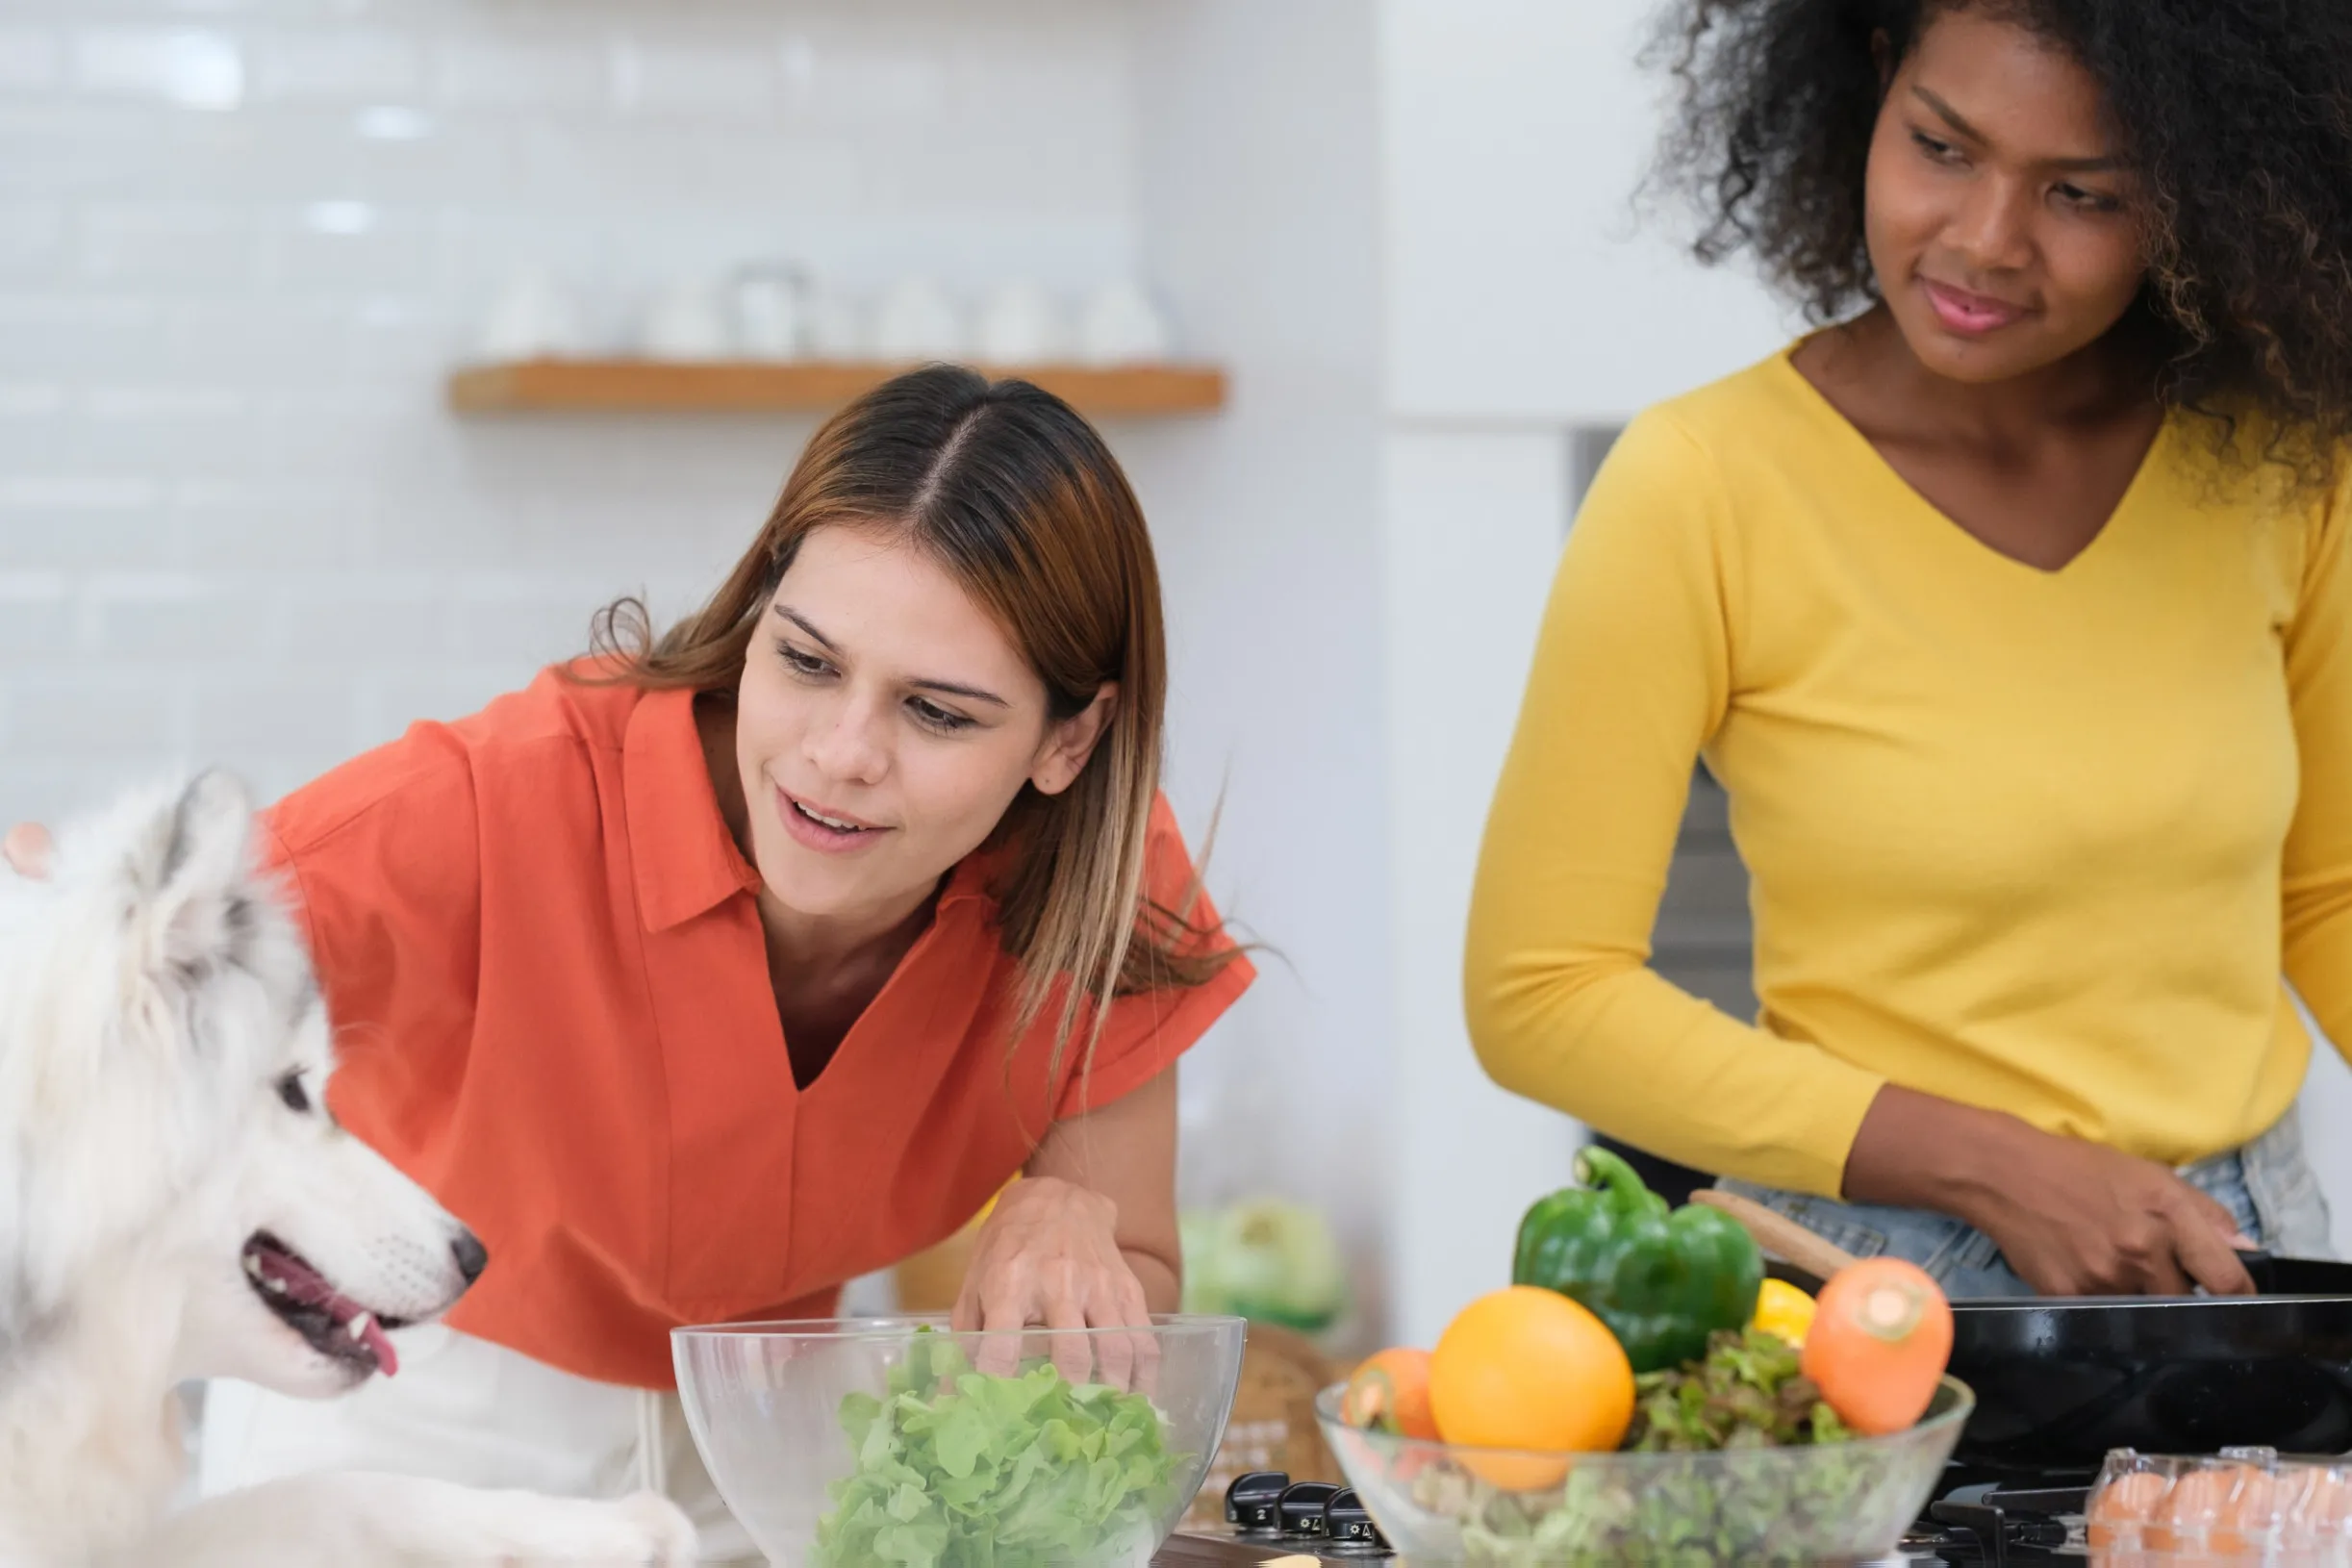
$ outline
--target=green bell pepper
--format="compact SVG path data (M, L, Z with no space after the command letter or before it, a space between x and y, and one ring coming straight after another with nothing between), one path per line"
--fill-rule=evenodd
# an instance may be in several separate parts
M1576 1176L1581 1184L1541 1199L1527 1211L1518 1232L1512 1282L1554 1290L1582 1303L1604 1322L1620 1341L1637 1374L1669 1369L1703 1358L1713 1331L1745 1329L1755 1315L1763 1271L1761 1252L1739 1224L1718 1211L1694 1204L1672 1211L1621 1158L1600 1148L1586 1148L1577 1155Z

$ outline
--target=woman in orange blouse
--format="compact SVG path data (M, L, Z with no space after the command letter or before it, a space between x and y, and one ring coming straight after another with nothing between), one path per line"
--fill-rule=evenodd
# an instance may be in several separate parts
M341 1044L335 1110L478 1231L493 1265L447 1325L411 1341L400 1377L318 1406L217 1386L206 1425L208 1490L301 1470L364 1466L566 1493L668 1489L704 1530L706 1561L752 1557L695 1465L673 1397L667 1331L687 1323L829 1313L842 1283L948 1238L1019 1174L983 1227L956 1319L966 1327L1127 1325L1178 1303L1174 1063L1252 977L1199 890L1157 783L1165 674L1157 578L1143 517L1113 458L1082 419L1036 388L937 367L898 378L834 418L814 438L759 537L708 605L654 642L628 600L600 620L600 657L559 669L455 724L427 723L297 792L267 813L270 843L303 915Z

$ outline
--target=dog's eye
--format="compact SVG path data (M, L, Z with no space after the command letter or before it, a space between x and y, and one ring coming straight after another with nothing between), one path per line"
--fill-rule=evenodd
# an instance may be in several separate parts
M300 1072L296 1071L287 1075L278 1081L277 1090L279 1097L288 1108L299 1114L308 1114L312 1108L312 1103Z

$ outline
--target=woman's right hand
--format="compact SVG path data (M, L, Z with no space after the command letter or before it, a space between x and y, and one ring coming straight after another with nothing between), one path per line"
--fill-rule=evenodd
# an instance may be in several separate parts
M1845 1186L1853 1200L1941 1211L1971 1224L1997 1242L2010 1267L2038 1292L2052 1296L2185 1294L2197 1284L2217 1295L2250 1295L2255 1287L2237 1252L2253 1247L2224 1206L2162 1165L2077 1139L2048 1134L2018 1120L1889 1085L1877 1096L1850 1154Z
M52 836L45 826L33 822L20 822L12 827L0 842L0 856L21 876L34 879L45 879L49 873L54 847Z

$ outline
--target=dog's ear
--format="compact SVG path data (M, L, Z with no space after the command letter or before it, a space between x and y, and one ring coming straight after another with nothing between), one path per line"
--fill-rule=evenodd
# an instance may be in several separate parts
M161 844L154 882L152 913L164 936L166 955L176 962L191 962L219 944L237 886L248 871L253 809L247 790L232 775L215 769L192 779L172 807Z

